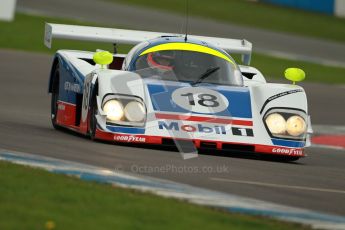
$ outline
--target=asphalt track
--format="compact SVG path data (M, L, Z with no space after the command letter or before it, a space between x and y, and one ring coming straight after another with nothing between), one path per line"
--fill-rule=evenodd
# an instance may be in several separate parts
M51 55L0 50L0 149L6 149L12 151L18 151L64 159L98 166L156 177L210 189L308 209L345 216L345 151L312 148L308 149L309 157L302 159L296 163L283 163L264 160L254 157L234 155L228 156L216 155L212 153L188 160L183 160L178 152L157 148L136 147L93 142L87 138L66 132L57 131L52 128L49 117L50 99L47 93L48 75L51 62ZM316 84L305 84L311 104L311 112L314 123L331 124L343 124L344 88L339 86L327 87ZM156 169L161 166L161 170Z
M131 6L99 0L33 0L18 0L17 7L18 11L23 12L56 17L71 18L91 22L109 25L118 25L134 29L166 32L181 33L184 31L185 16L157 10ZM345 67L345 44L307 37L298 36L259 29L229 24L198 17L191 17L189 21L190 23L189 30L191 34L215 36L231 38L246 39L250 41L254 44L254 51L263 53L292 59L305 60L318 63Z

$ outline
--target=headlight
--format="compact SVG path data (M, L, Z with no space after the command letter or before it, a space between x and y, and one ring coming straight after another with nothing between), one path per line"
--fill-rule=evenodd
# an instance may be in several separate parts
M145 125L147 113L146 115L146 107L144 101L139 97L128 95L107 94L103 99L103 105L102 107L103 111L102 115L106 114L106 124L111 126L116 125L121 126L142 127Z
M125 106L124 113L127 120L133 122L141 122L145 119L146 113L145 109L142 103L141 103L137 101L131 101Z
M305 133L306 129L306 124L305 120L301 117L297 115L295 115L288 118L286 125L288 134L295 137L298 136L299 136L304 133Z
M286 125L287 123L283 116L277 113L273 113L269 115L268 115L265 121L266 121L267 126L271 133L274 134L285 134L286 130Z
M108 119L112 121L119 121L123 118L124 114L124 111L123 106L121 102L117 100L110 100L106 102L103 107L103 111L104 111Z
M304 111L296 109L282 108L272 108L268 114L264 117L264 121L267 129L271 137L278 138L287 139L300 140L304 140L307 129L306 119L306 115Z

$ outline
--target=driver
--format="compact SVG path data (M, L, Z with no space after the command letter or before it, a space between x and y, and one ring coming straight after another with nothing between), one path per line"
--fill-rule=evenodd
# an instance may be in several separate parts
M175 52L173 51L160 51L158 52L153 52L148 54L147 57L147 62L149 66L157 71L159 75L162 75L173 70L175 59Z

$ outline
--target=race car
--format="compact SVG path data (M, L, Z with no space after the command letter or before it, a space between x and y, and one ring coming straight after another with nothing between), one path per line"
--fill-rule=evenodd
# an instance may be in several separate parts
M250 65L252 44L246 40L128 30L46 23L44 44L50 48L53 38L57 38L106 42L116 45L127 44L135 46L126 54L99 50L93 51L58 50L53 59L48 89L51 94L51 115L52 125L56 128L64 127L89 136L93 139L115 142L138 143L161 145L176 145L181 152L188 153L200 149L258 153L282 156L287 160L296 160L305 155L304 150L309 144L309 134L311 130L310 118L308 111L306 94L303 88L294 83L304 79L305 75L302 69L290 68L285 71L286 78L293 80L292 84L279 84L267 83L261 72ZM232 55L242 55L242 65L237 64Z

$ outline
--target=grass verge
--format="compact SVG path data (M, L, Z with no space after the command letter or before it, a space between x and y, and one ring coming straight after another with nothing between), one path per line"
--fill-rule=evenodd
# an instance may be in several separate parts
M341 42L345 42L345 19L339 18L332 16L295 9L267 4L259 2L244 0L189 0L189 10L190 14L214 19L235 24L243 25L295 34L332 40ZM176 0L168 1L148 0L144 1L140 0L106 0L108 1L121 2L127 4L139 5L145 7L150 7L173 12L185 15L186 9L186 0Z
M291 67L295 67L302 68L306 73L306 82L317 82L331 84L345 84L345 68L325 66L307 62L298 61L279 58L272 57L265 55L254 53L252 59L251 66L255 67L261 71L265 76L269 76L270 80L277 79L284 80L284 72L286 68Z
M51 50L46 47L43 42L44 40L44 32L45 22L68 24L85 25L92 26L96 26L89 23L81 22L83 21L69 20L37 16L30 16L25 14L17 13L14 22L8 22L0 21L0 48L16 49L28 51L32 51L50 53L54 53L60 49L65 49L84 50L95 51L96 49L113 50L112 44L92 42L78 41L64 40L58 39L53 41L53 46ZM128 46L122 46L119 52L124 52L128 50Z
M43 45L44 27L44 23L47 22L84 25L91 25L88 23L71 20L66 20L35 16L30 16L23 14L16 14L16 20L12 22L0 22L0 48L17 49L29 51L52 53L59 49L65 49L88 50L93 51L97 49L97 48L111 51L113 48L111 44L78 41L56 40L53 41L53 48L51 51ZM345 84L345 68L339 68L319 65L306 62L296 61L272 57L255 53L254 52L252 60L252 65L260 70L265 76L269 76L270 78L283 79L283 72L288 67L298 67L303 69L307 72L307 77L306 81L339 84ZM127 52L130 46L125 46L123 45L119 47L119 52Z
M242 230L249 229L279 229L283 230L296 229L306 229L301 226L268 219L227 213L221 211L156 196L102 184L80 181L79 179L50 173L46 171L16 165L0 161L0 183L0 229L44 229L45 224L55 225L55 229L71 229L75 230L82 229L159 229L238 229Z

